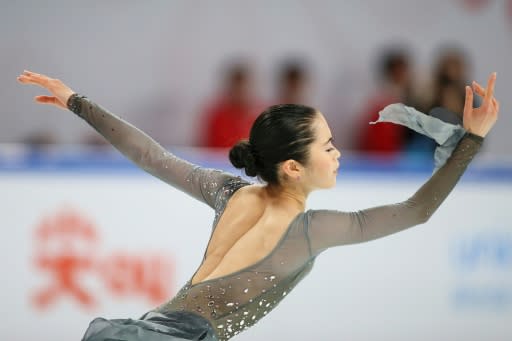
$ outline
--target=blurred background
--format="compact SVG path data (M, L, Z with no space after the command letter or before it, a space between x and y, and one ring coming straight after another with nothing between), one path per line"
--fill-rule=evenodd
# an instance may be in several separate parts
M440 106L452 112L452 123L459 123L464 101L464 86L474 80L485 86L490 72L498 72L495 95L501 103L500 119L457 188L427 225L367 244L330 250L319 258L312 274L266 319L237 338L241 340L379 339L384 340L512 340L512 213L508 207L512 197L512 121L508 115L512 104L512 0L267 1L86 1L1 1L0 20L0 103L0 207L4 231L2 299L10 311L0 329L10 340L79 340L92 317L136 318L171 296L189 278L201 260L213 213L198 203L141 172L120 156L99 134L72 113L34 103L33 97L45 91L16 83L16 76L26 69L54 77L137 126L172 151L196 163L235 172L227 162L227 147L247 135L254 118L267 106L279 103L299 103L313 106L325 114L342 155L338 186L331 191L313 194L308 207L350 210L407 199L431 173L435 143L402 127L388 124L368 125L386 105L400 101L426 113Z

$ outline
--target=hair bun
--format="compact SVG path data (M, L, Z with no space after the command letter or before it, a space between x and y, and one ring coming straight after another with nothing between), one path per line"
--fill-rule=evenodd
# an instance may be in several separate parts
M248 140L239 140L231 149L229 153L229 158L234 167L239 169L243 168L248 176L256 176L258 173L256 169L256 161L253 153L251 149L251 146Z

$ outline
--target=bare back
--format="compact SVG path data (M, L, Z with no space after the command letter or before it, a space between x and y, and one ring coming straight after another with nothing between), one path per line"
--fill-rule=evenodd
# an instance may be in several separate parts
M241 188L230 198L210 240L203 262L192 280L192 284L225 276L252 265L265 257L274 249L294 218L300 211L292 210L276 199L270 198L262 186L258 185L250 185Z

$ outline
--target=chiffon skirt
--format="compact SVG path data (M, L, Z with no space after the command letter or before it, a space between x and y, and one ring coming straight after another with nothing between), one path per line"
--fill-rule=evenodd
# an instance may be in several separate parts
M213 329L208 321L202 317L190 312L177 311L165 314L150 312L146 314L138 320L128 319L115 319L109 320L102 318L97 318L92 321L86 331L82 341L189 341L193 340L210 341L217 341Z

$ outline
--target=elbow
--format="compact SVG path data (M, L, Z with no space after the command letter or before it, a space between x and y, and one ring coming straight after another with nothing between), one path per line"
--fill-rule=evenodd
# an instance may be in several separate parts
M426 203L417 202L411 198L405 202L405 206L410 210L411 214L411 218L414 224L415 225L424 224L428 221L435 211L435 207L431 206Z
M416 225L419 225L427 223L430 218L430 216L425 216L421 217L419 220L418 218L418 224Z
M418 210L417 215L416 214L418 224L423 224L429 221L434 212L431 207L423 207Z

